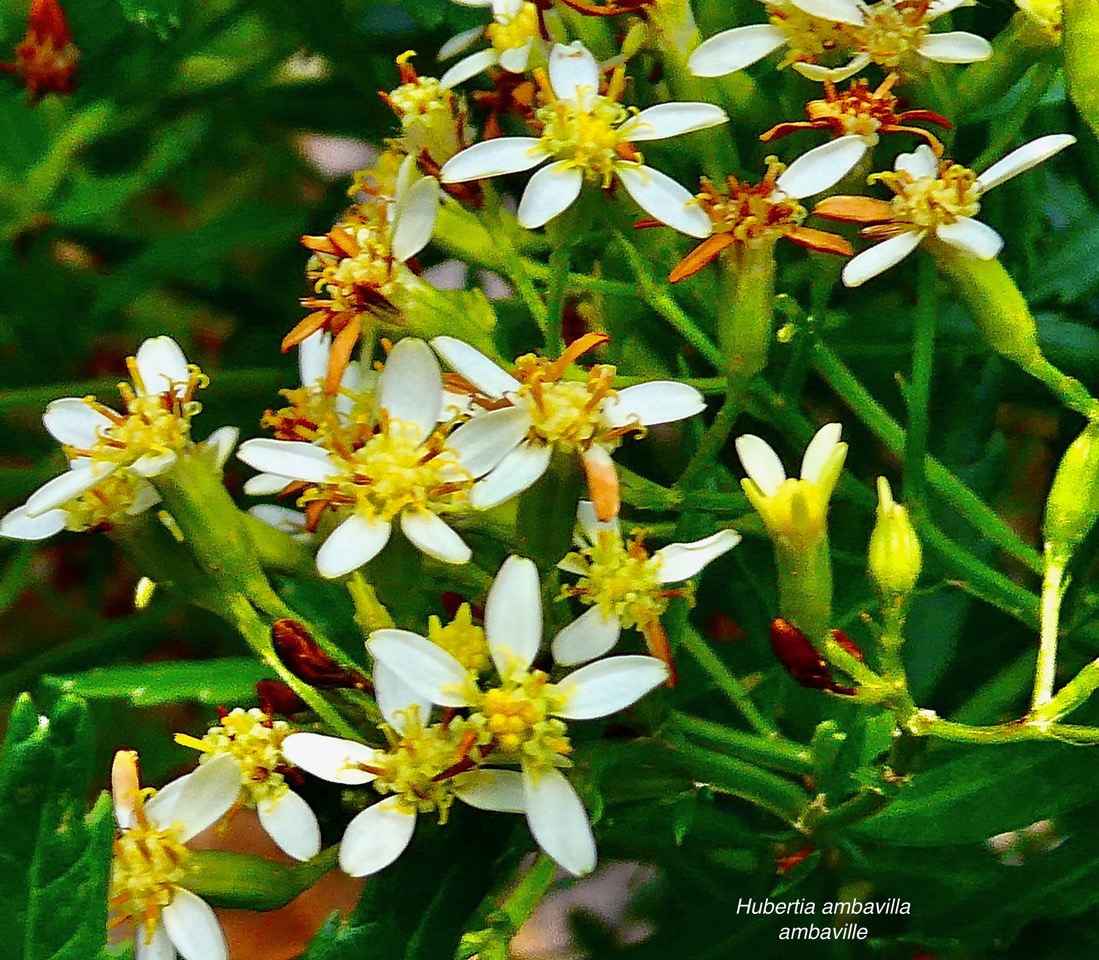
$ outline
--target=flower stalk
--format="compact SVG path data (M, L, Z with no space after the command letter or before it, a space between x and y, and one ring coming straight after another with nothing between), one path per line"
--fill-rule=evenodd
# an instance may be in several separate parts
M775 261L774 254L775 238L763 237L734 247L723 257L724 271L721 304L717 320L719 341L727 382L727 400L739 408L744 403L750 381L766 367L772 333Z

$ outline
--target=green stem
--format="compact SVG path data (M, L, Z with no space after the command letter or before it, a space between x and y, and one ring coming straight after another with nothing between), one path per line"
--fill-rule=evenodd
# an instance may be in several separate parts
M1055 680L1060 610L1063 594L1062 583L1065 567L1064 560L1053 556L1047 549L1045 574L1043 580L1041 599L1040 643L1035 672L1034 688L1031 705L1032 714L1052 699Z
M310 551L301 543L293 539L289 534L270 525L255 517L245 513L242 520L261 567L282 573L312 576L315 572L315 564Z
M576 522L577 503L584 493L584 478L576 455L555 452L545 473L532 487L520 494L516 522L519 548L523 555L533 559L543 571L554 570L557 564L572 549L572 537Z
M1071 0L1063 4L1064 29L1062 45L1066 78L1068 82L1068 91L1077 109L1095 136L1099 137L1099 88L1095 76L1095 51L1099 46L1099 0Z
M912 367L912 381L908 396L908 429L905 435L904 461L905 465L905 498L908 508L917 516L926 510L926 462L930 415L929 411L937 308L936 288L937 278L934 261L927 254L919 257L916 317Z
M743 404L726 399L702 439L676 484L678 488L689 489L695 486L704 473L710 470L723 449L742 409Z
M1018 141L1029 117L1039 105L1058 73L1058 66L1047 59L1034 65L1023 94L1005 119L991 126L989 142L981 153L969 166L975 170L984 170L1007 152L1009 147Z
M963 124L973 112L989 105L1009 91L1039 60L1052 58L1056 52L1056 43L1027 12L1019 10L993 41L993 54L989 59L969 65L960 74L956 88L956 108L954 114ZM974 169L983 169L983 164L973 164Z
M1083 744L1099 744L1099 728L1051 723L1011 723L980 727L975 727L948 721L927 713L920 713L909 718L905 725L909 732L916 736L935 737L951 741L977 744L1006 743L1025 741L1068 741Z
M734 246L735 256L730 252L723 257L724 273L724 288L717 316L719 343L723 359L723 368L728 379L727 403L733 404L739 409L744 404L750 382L766 367L772 334L774 294L774 240L762 239Z
M778 733L776 726L760 713L741 684L722 660L717 655L702 636L688 624L684 628L679 639L679 646L690 654L718 688L740 712L749 725L759 734L771 738Z
M1043 567L1041 555L1023 540L989 507L941 464L928 457L926 468L929 484L987 539L1034 571L1041 574ZM870 431L896 455L901 455L905 446L905 432L872 396L839 357L820 340L814 343L814 364L817 371L837 396L842 398ZM772 405L778 401L778 397L768 396Z
M673 711L669 719L674 728L712 749L732 754L746 761L760 764L801 776L811 776L814 772L811 752L806 748L776 734L761 736L740 731L721 724Z
M774 540L775 557L778 576L779 609L781 615L811 640L827 635L832 627L832 606L833 588L830 545L825 530L815 542L794 547L779 539Z

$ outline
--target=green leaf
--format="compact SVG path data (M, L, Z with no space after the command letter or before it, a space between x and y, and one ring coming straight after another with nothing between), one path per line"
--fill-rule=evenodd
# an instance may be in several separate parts
M41 682L45 690L58 694L75 694L90 700L123 699L138 707L147 707L184 701L190 701L213 706L255 700L255 682L270 676L270 671L252 658L229 658L220 660L155 663L120 667L98 668L75 674L44 676Z
M854 828L854 834L903 846L928 846L980 842L996 834L1021 828L1038 820L1058 816L1091 800L1094 796L1094 782L1099 773L1099 756L1076 747L1041 743L1024 743L970 748L962 752L948 751L953 758L913 777L913 781L886 809Z
M85 817L85 796L94 760L94 739L84 704L70 697L59 701L49 719L41 718L29 696L23 695L15 705L0 757L0 900L7 908L8 929L5 956L17 960L80 960L97 955L105 941L109 863L114 826L109 798L102 794L91 813Z
M167 39L171 32L181 25L180 0L119 0L123 14L128 21L152 29L162 40Z

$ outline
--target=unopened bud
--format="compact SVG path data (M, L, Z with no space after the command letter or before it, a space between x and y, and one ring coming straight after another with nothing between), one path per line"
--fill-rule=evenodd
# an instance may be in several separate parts
M922 569L922 549L906 508L894 501L889 483L884 477L878 477L879 501L875 526L871 535L868 553L868 571L881 593L886 596L904 596L914 588Z
M1068 448L1057 470L1046 504L1043 533L1050 554L1063 561L1067 559L1078 545L1087 535L1099 517L1099 423L1091 421Z

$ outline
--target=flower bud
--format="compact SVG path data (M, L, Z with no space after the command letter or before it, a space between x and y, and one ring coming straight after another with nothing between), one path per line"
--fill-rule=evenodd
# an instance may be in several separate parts
M904 596L914 588L922 568L922 549L906 508L894 502L889 482L883 477L878 477L879 500L876 523L870 538L868 554L868 572L882 594L887 597Z
M1068 448L1057 470L1046 504L1043 532L1048 551L1055 558L1064 561L1087 535L1099 516L1099 423L1091 421Z

